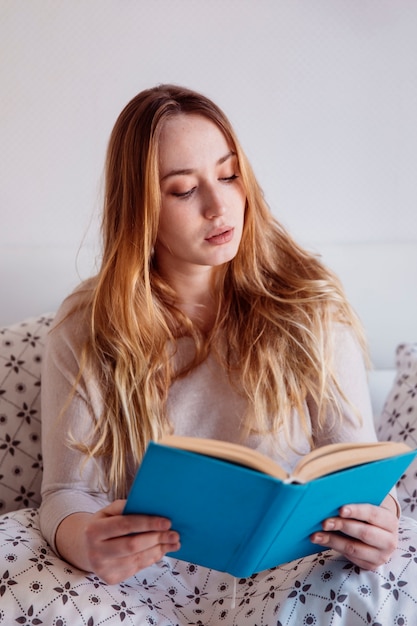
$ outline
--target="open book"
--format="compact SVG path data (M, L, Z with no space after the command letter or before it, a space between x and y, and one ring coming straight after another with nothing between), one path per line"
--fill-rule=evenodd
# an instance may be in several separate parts
M172 520L172 528L180 533L181 549L169 556L243 577L322 550L321 546L311 543L309 538L325 518L336 515L343 504L364 502L379 505L417 454L405 444L393 442L331 444L313 451L302 458L290 476L272 460L258 452L241 445L220 441L187 437L169 436L149 445L129 494L124 514L141 513L165 516Z

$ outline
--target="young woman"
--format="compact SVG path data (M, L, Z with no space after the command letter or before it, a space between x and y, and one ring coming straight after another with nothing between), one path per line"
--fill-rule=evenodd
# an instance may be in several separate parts
M43 367L42 402L44 472L41 530L52 547L66 561L114 585L138 574L148 579L153 568L169 568L173 560L163 556L179 547L181 538L166 519L142 515L122 516L124 500L148 442L167 432L236 441L266 453L290 469L308 450L331 442L375 439L367 385L361 329L336 278L316 257L298 246L271 214L251 168L224 113L208 98L187 89L165 85L139 93L122 111L112 132L107 155L102 261L97 275L80 286L62 305L49 339ZM387 562L397 546L398 504L390 494L380 506L347 502L335 519L323 520L323 529L310 540L345 556L351 563L369 571ZM178 561L175 566L177 574L192 566ZM216 572L210 572L212 593L216 594Z

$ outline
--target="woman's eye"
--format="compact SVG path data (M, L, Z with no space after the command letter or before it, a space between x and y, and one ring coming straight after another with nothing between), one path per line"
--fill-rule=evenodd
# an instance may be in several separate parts
M184 199L190 197L194 192L196 188L197 187L194 187L184 192L172 192L172 195L175 197Z
M226 182L231 182L237 179L238 177L238 175L236 174L232 174L231 176L225 177L220 178L221 181Z

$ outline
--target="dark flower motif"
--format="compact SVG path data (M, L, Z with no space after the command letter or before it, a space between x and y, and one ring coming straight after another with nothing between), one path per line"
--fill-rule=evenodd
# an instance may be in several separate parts
M33 617L34 612L33 605L31 605L28 610L26 616L22 616L16 619L15 621L19 624L23 624L26 626L37 626L43 623L39 618Z
M404 427L399 433L399 435L405 442L407 439L407 437L411 435L415 430L415 428L411 426L409 422L407 422Z
M399 596L399 590L406 585L407 585L407 581L396 581L395 576L391 571L389 574L389 578L390 582L386 582L386 583L382 585L382 588L389 590L392 590L392 593L396 601L397 599L398 602Z
M60 594L64 605L66 604L69 598L69 596L74 597L78 597L79 594L75 591L76 590L71 589L71 584L67 581L64 586L65 587L55 587L54 590L55 591Z
M38 321L39 323L47 327L49 327L53 321L53 317L49 317L41 316Z
M134 612L129 609L127 609L127 605L124 601L119 604L114 605L110 605L113 607L112 608L119 612L119 615L120 621L124 621L127 615L134 615ZM148 607L151 608L153 607Z
M6 591L8 586L9 587L17 584L17 582L10 578L10 575L8 570L6 570L0 579L0 597L2 597Z
M90 581L96 589L100 587L101 586L107 586L107 582L106 584L103 580L96 576L87 576L86 579Z
M16 373L19 373L20 369L20 368L25 362L24 360L20 360L13 355L11 355L9 360L5 365L5 367L9 367L10 369Z
M11 455L14 456L16 448L20 445L21 441L17 440L12 440L11 436L7 434L5 436L4 444L3 442L0 446L0 450L8 450Z
M32 418L36 416L38 410L34 409L30 409L26 402L24 402L21 410L17 413L17 417L21 418L29 424L31 424L31 422Z
M27 343L33 347L36 347L38 340L39 342L40 336L38 335L33 335L32 333L28 332L27 332L25 337L22 340L23 343Z
M290 593L288 597L290 598L294 598L298 596L299 601L305 605L306 599L305 593L309 590L311 586L310 584L302 585L300 581L296 580L294 585L295 589Z
M388 418L387 423L389 425L394 426L398 418L401 417L401 413L394 409L393 409Z
M417 395L417 384L416 384L408 390L407 393L408 394L413 398Z
M340 605L347 599L347 594L339 594L338 596L334 590L330 590L330 601L325 608L325 612L329 612L333 609L340 618L342 614L342 608Z
M38 571L42 571L45 565L50 566L54 565L53 564L52 562L48 560L48 553L46 549L45 548L41 548L40 552L38 557L34 557L30 559L29 560L35 563L37 567Z
M20 494L16 497L14 501L20 503L22 503L25 508L27 508L30 506L30 502L31 498L35 495L35 491L28 491L24 486L20 486Z
M197 587L195 587L194 590L194 594L190 594L186 597L193 601L197 604L199 604L202 598L203 597L207 595L207 593L205 592L199 591L201 590Z
M414 490L410 497L405 498L404 497L403 502L410 505L410 511L413 512L417 505L417 490Z
M410 545L408 548L408 552L402 555L402 557L406 558L413 559L414 562L417 563L417 551L416 547Z
M27 543L30 541L29 540L21 536L24 535L26 531L24 529L22 532L22 535L18 535L12 538L8 538L4 541L9 542L14 546L18 546L20 542L21 543Z

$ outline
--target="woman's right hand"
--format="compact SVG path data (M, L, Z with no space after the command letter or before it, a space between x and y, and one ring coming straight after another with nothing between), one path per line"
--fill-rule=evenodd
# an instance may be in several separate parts
M117 500L94 514L76 513L65 518L58 528L56 539L57 549L62 557L81 569L93 572L109 584L115 584L127 579L143 569L160 560L166 553L178 550L180 546L179 536L177 532L170 530L171 524L169 520L157 516L139 515L122 515L125 504L125 500Z

